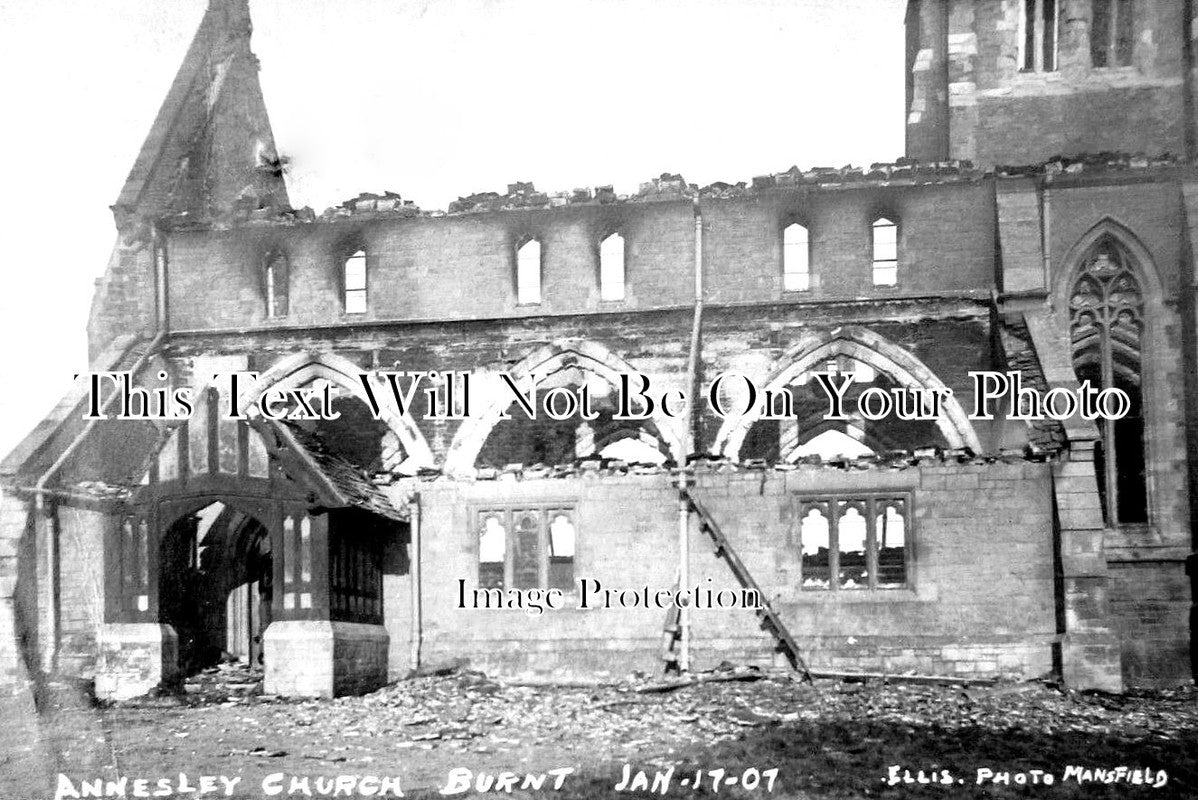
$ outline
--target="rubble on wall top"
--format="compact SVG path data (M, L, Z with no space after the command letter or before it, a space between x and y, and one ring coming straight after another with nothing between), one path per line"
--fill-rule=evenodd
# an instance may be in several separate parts
M693 477L709 474L789 472L799 470L863 471L876 470L895 471L924 466L961 465L985 465L997 463L1042 463L1054 457L1057 451L1033 443L1023 448L1005 448L997 453L978 455L967 448L949 449L931 447L852 457L824 459L817 455L803 457L794 462L770 462L764 459L749 459L738 461L710 454L692 455L683 469L670 462L663 464L630 462L597 456L583 457L564 464L549 465L541 463L529 465L514 463L502 467L478 466L469 477L476 481L517 481L587 477L615 477L633 475L666 475L677 477L681 471ZM426 482L447 477L440 469L422 468L415 477ZM382 473L375 476L374 482L379 485L393 484L412 476Z
M926 183L979 178L984 174L967 161L953 161L922 164L910 159L901 159L893 163L875 163L866 168L847 166L838 168L820 167L804 171L793 166L785 172L754 177L751 182L730 183L718 181L703 187L687 181L679 174L665 173L641 184L635 194L618 196L611 186L575 189L569 192L539 193L531 182L520 182L509 185L507 194L488 192L461 197L449 206L448 214L482 213L527 208L551 208L580 205L601 205L630 202L639 203L696 199L730 199L755 196L770 190L800 186L841 186L853 184Z
M787 170L734 183L719 181L703 186L687 182L680 174L664 173L641 184L634 194L617 194L611 185L578 188L568 191L545 192L537 190L533 183L520 181L508 185L505 193L486 191L459 197L445 210L424 210L392 191L361 194L317 215L311 208L285 209L250 202L233 210L233 223L241 225L272 224L296 224L333 221L346 218L363 219L455 216L505 211L687 200L723 200L762 196L775 191L799 187L844 188L859 186L909 186L976 181L985 177L1053 177L1087 172L1096 173L1184 165L1184 160L1167 153L1154 156L1138 153L1099 152L1068 157L1058 156L1039 164L1016 166L1004 165L983 171L968 160L924 162L902 157L893 162L876 162L867 166L819 167L803 170L794 165Z
M954 160L939 162L921 162L908 158L900 158L892 163L874 162L867 168L848 165L839 168L829 167L818 167L804 171L793 165L787 172L755 177L750 189L759 190L807 185L826 186L839 186L851 184L910 184L935 183L962 179L971 180L982 177L984 172L975 168L970 160ZM718 192L721 184L713 184L709 189Z
M356 214L395 214L401 216L416 216L422 213L420 208L411 201L406 201L396 192L386 191L381 195L367 192L359 195L355 198L345 201L339 206L326 210L322 216L336 216Z
M1096 153L1084 153L1069 157L1058 155L1041 164L1017 166L1000 165L995 167L994 174L1000 177L1031 177L1043 175L1049 178L1064 174L1069 175L1087 172L1098 172L1114 170L1146 169L1181 165L1185 163L1184 159L1165 153L1154 156L1150 156L1144 153L1133 153L1104 151Z

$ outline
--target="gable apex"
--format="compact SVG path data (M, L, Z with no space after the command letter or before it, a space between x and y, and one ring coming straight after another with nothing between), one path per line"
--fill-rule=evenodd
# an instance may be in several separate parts
M195 220L217 220L239 209L288 208L289 202L258 77L259 63L250 46L252 28L248 0L212 0L113 209L118 227L179 216Z

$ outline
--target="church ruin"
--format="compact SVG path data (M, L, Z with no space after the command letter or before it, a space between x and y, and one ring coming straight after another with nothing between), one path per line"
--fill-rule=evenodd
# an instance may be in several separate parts
M910 0L906 19L907 154L893 164L797 170L700 187L665 173L625 197L606 187L549 193L522 182L429 212L394 194L364 194L322 213L291 207L258 80L247 0L213 0L113 209L120 239L94 298L88 329L92 370L129 373L140 386L200 386L196 410L185 421L86 419L82 383L3 461L0 512L0 679L16 688L36 674L81 676L110 699L141 694L226 657L263 665L266 691L293 697L365 692L420 666L462 659L493 673L610 674L735 663L782 664L795 648L811 669L1023 678L1055 673L1075 689L1173 685L1191 679L1191 590L1186 573L1198 505L1198 329L1194 288L1198 234L1198 7L1174 0ZM359 374L375 370L467 372L483 387L501 372L550 388L589 389L595 419L503 418L511 399L481 392L467 420L439 419L420 392L405 413L372 413ZM671 622L659 609L461 610L457 587L569 591L584 577L613 587L741 584L744 572L774 615L700 609ZM1120 421L971 419L971 370L1019 371L1027 387L1120 387L1132 402ZM689 396L726 371L793 398L793 415L719 417L697 402L686 415L619 419L612 400L621 375L636 373ZM953 390L936 421L826 419L814 375L853 375L854 389ZM223 407L246 408L265 392L328 385L338 420L228 419ZM257 372L236 397L211 382L214 373Z

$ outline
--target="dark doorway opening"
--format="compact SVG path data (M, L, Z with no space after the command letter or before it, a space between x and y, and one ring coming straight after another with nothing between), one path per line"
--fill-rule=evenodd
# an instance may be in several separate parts
M180 674L185 677L223 661L237 661L256 668L262 664L262 635L269 623L272 597L272 564L270 538L266 527L257 519L224 503L214 502L177 520L167 530L160 544L159 620L173 627L178 637Z

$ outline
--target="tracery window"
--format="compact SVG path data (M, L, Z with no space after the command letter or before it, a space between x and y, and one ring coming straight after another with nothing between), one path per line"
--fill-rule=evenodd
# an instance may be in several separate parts
M1095 389L1118 388L1126 392L1131 401L1129 414L1117 421L1097 420L1100 432L1095 458L1098 487L1108 524L1148 522L1142 379L1142 343L1144 332L1144 300L1140 282L1133 269L1130 254L1111 237L1104 237L1089 252L1072 287L1070 302L1073 364L1079 380L1088 380Z
M577 535L574 508L567 506L539 506L533 507L483 509L476 513L476 529L479 557L479 588L556 588L569 593L574 587L574 565Z
M801 562L801 589L808 590L881 590L904 588L907 584L907 544L909 540L909 500L906 495L855 495L807 497L799 499Z

